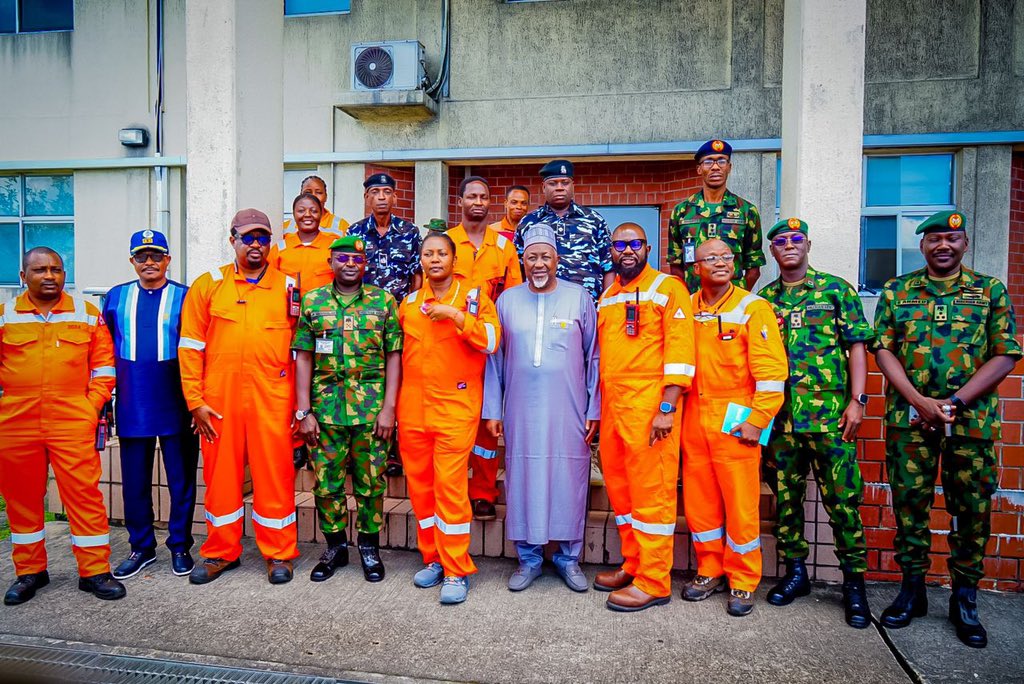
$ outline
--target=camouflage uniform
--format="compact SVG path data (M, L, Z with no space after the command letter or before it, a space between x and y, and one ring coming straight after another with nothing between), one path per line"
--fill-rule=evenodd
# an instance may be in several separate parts
M991 499L997 483L994 441L1000 438L997 392L990 392L960 412L948 438L940 431L926 433L911 426L910 404L889 384L886 402L887 445L886 462L897 526L895 559L907 575L924 575L929 567L930 533L929 524L936 474L940 467L947 511L953 516L949 538L949 569L954 582L974 587L983 576L984 549L990 532ZM945 282L930 279L925 268L888 281L882 291L876 315L877 347L892 352L901 362L911 383L922 395L938 399L948 399L965 384L985 362L997 355L1022 356L1015 335L1015 317L1007 290L999 280L962 268L959 278Z
M416 274L421 272L419 254L421 239L419 230L414 224L392 215L388 229L382 237L378 231L375 217L371 215L349 226L348 235L362 237L366 241L365 252L367 262L363 281L388 291L398 303L410 292L412 279Z
M354 301L346 306L341 301L332 284L305 294L292 347L296 350L314 352L311 407L321 429L320 444L311 451L317 483L314 492L322 532L337 533L347 529L348 517L344 487L347 466L351 464L354 494L357 505L357 530L362 533L378 533L383 521L384 469L389 445L372 434L376 417L382 407L385 388L385 355L402 349L402 332L398 322L396 302L390 294L372 285L364 285Z
M803 284L786 288L779 278L758 293L772 304L787 346L790 369L785 402L777 417L766 460L766 480L777 496L777 520L774 531L781 559L805 559L810 551L803 534L805 522L804 505L808 469L812 470L833 530L837 554L843 569L852 572L866 572L866 546L859 511L864 484L856 458L856 443L843 441L839 421L851 398L848 374L848 351L854 343L870 343L874 333L865 318L859 297L846 280L808 268Z
M523 217L516 230L514 244L521 257L524 250L523 237L526 229L537 223L545 223L553 228L557 236L559 261L556 276L580 285L589 291L596 304L603 290L603 276L612 269L610 231L604 218L595 211L572 202L567 213L561 218L546 204Z
M733 280L734 284L743 288L747 287L743 277L744 271L763 266L767 263L762 248L761 218L754 204L726 190L721 204L714 213L704 200L703 191L699 191L676 206L673 211L669 225L668 264L686 268L685 284L690 292L695 292L701 287L692 262L685 262L688 243L693 244L694 254L697 247L709 239L721 239L729 246L736 258L735 262L736 276Z

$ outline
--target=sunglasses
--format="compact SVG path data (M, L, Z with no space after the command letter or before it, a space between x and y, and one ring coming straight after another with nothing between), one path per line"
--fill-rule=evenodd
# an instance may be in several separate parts
M352 263L358 265L364 264L366 260L365 256L352 254L339 253L333 256L334 261L340 264L345 264Z
M772 239L772 245L779 247L784 247L790 242L795 245L799 245L805 242L807 238L802 233L790 236L778 236Z
M163 262L167 256L166 254L158 253L138 253L131 256L132 260L137 264L143 264L150 260L157 264L159 264Z
M245 246L251 246L254 242L258 242L261 247L265 247L270 245L272 239L270 235L262 234L257 234L248 233L237 237Z
M634 251L639 251L646 244L646 240L638 239L634 239L632 240L616 240L611 243L614 249L619 252L622 252L626 250L627 246Z

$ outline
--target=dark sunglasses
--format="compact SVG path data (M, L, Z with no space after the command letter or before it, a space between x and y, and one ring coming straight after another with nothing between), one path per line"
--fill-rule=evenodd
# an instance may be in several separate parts
M270 235L262 234L254 235L256 234L248 233L237 237L245 246L250 246L256 241L260 246L265 247L270 245L272 239Z
M357 265L365 264L366 260L365 256L361 255L341 253L333 255L333 259L340 264L346 264L350 262Z
M131 256L132 260L137 264L143 264L150 260L157 264L159 264L163 262L167 256L166 254L158 253L138 253Z
M639 251L646 244L646 240L639 239L627 240L618 240L612 241L612 245L615 250L622 253L628 247L634 251Z
M772 239L772 244L777 247L784 247L789 242L795 245L799 245L805 242L806 238L804 235L800 234L789 236L779 236Z

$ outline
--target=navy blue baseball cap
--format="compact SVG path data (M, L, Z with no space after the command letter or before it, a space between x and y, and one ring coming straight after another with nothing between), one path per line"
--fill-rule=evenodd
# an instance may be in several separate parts
M148 229L133 233L130 242L130 254L133 255L142 250L151 250L164 253L165 254L169 253L169 246L166 238L161 232Z
M719 139L712 139L703 144L697 151L695 155L695 160L699 162L704 157L713 154L722 154L730 158L733 150L732 146L726 141Z

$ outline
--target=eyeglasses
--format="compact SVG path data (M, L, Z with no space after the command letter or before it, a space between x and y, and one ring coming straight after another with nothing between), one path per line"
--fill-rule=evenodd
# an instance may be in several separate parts
M334 261L340 264L347 264L350 262L357 265L365 264L366 260L365 256L352 254L338 253L333 256Z
M244 235L237 236L245 246L251 246L254 242L258 242L261 247L265 247L270 245L272 239L270 235L262 234L256 234L248 233Z
M723 168L730 163L730 158L718 159L710 159L704 158L700 163L700 165L703 169L708 170L716 166Z
M779 247L784 247L790 242L795 245L799 245L805 242L807 238L802 233L790 236L777 236L772 239L772 245Z
M611 243L614 249L619 252L622 252L626 250L627 246L635 252L640 250L646 244L646 240L640 239L634 239L632 240L616 240Z
M724 263L732 263L736 257L731 252L730 254L720 255L710 255L703 258L697 259L698 262L702 262L710 265L720 261Z
M143 264L150 260L157 264L162 263L168 255L162 253L144 252L132 255L132 260L137 264Z

